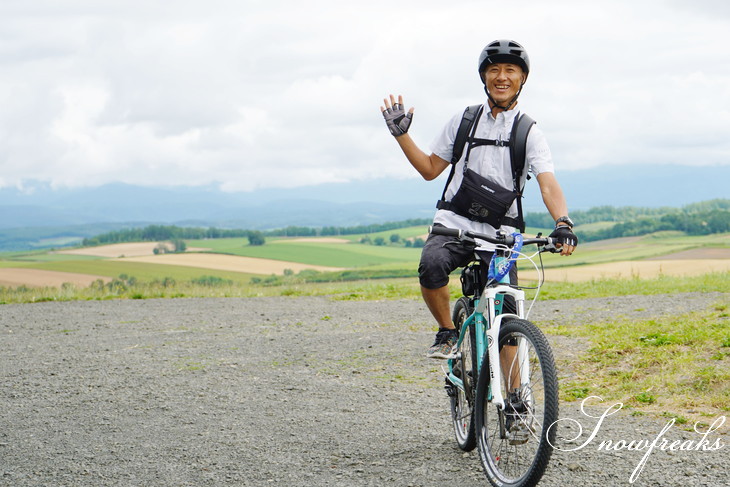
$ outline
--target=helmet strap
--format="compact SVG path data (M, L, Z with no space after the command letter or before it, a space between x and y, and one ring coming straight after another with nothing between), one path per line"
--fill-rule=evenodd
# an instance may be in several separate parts
M489 92L485 82L484 88L486 95L487 93L488 98L492 105L490 112L496 108L501 109L504 111L508 111L517 100L523 88L524 84L523 82L520 86L520 88L516 94L512 99L506 106L502 106L497 103Z

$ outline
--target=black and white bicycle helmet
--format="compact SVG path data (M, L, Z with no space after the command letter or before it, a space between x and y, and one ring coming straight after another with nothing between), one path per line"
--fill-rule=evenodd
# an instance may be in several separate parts
M506 40L496 40L487 45L483 50L479 58L478 70L480 77L486 67L491 64L500 63L509 63L519 65L528 76L530 68L529 56L523 46L516 42L511 40Z

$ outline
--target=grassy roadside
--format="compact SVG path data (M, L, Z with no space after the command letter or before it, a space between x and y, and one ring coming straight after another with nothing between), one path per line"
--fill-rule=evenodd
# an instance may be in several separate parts
M578 339L588 344L587 350L572 364L562 364L572 372L569 377L561 381L561 399L569 401L582 399L589 396L601 396L605 401L621 402L634 410L634 414L649 414L674 418L677 424L693 427L696 422L707 424L730 411L730 314L727 304L719 304L707 312L699 312L644 321L628 321L547 327L546 333Z
M145 279L123 274L105 284L99 280L86 288L67 284L61 287L0 287L0 304L52 301L202 297L323 296L329 296L333 299L350 300L421 299L420 288L416 277L360 280L341 282L304 282L297 276L287 276L268 283L264 281L258 284L228 278L226 273L213 271L193 278L189 274L169 275L163 278ZM646 295L685 292L726 292L730 287L730 272L720 272L684 279L667 276L661 276L651 279L600 279L578 283L563 282L546 284L540 291L537 300L572 299L629 295ZM449 285L452 297L457 298L461 293L458 274L454 274ZM526 289L528 300L533 298L535 290ZM536 283L525 282L524 286L531 287Z

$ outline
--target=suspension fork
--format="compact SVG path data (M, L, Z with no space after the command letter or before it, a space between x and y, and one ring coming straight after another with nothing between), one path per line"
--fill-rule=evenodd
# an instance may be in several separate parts
M488 364L490 381L491 401L495 403L501 408L505 408L505 400L503 391L499 344L499 336L503 320L509 318L521 318L524 314L524 292L504 285L500 285L485 289L480 302L475 311L476 316L489 316L485 335L486 339L486 352L489 358ZM529 367L522 366L525 362L527 355L526 345L522 339L518 344L517 356L519 365L520 383L529 382ZM507 295L514 297L517 305L517 314L497 314L497 307L501 308L502 303Z

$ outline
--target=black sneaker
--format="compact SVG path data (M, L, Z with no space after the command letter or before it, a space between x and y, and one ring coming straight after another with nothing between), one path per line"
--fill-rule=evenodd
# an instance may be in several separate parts
M428 350L426 354L426 358L447 359L454 358L453 352L458 339L458 332L454 329L440 329L436 335L434 343Z

